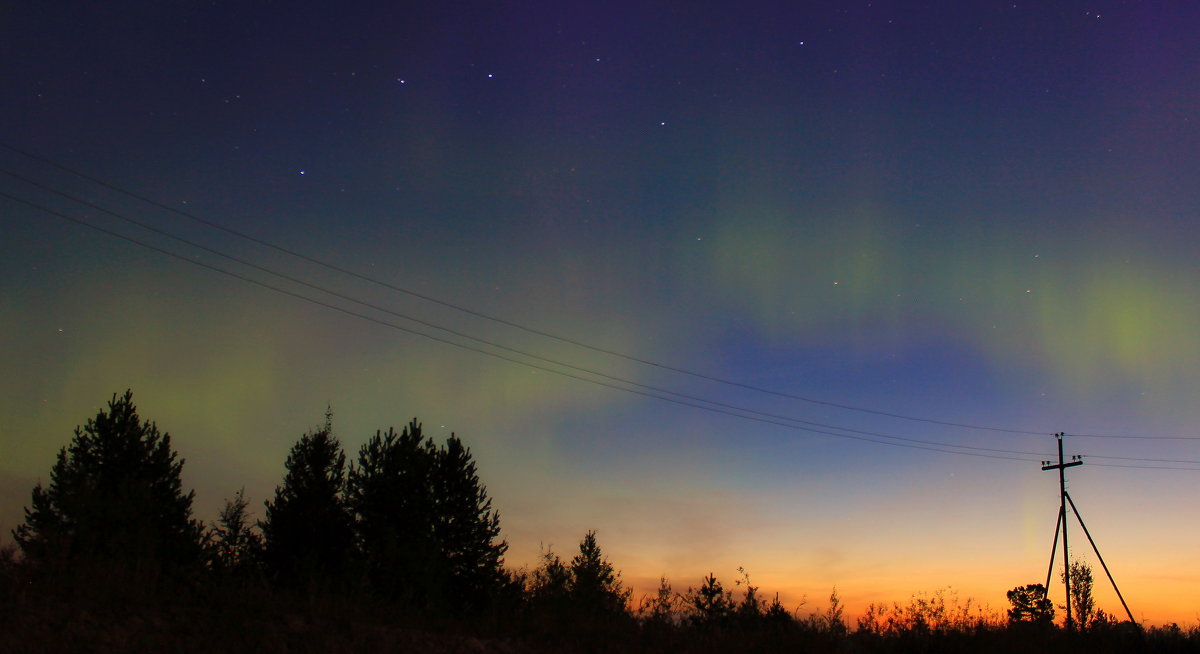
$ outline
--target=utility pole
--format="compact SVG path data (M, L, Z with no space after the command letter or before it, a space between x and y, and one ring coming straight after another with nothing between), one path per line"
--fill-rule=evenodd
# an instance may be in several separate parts
M1063 444L1064 433L1055 433L1058 449L1058 463L1054 464L1050 461L1042 461L1042 471L1057 469L1059 474L1060 490L1060 522L1063 544L1064 578L1066 597L1066 626L1069 631L1073 629L1072 611L1070 589L1070 569L1068 545L1066 508L1067 500L1065 485L1065 468L1082 465L1082 461L1078 456L1074 456L1072 461L1064 463Z
M1137 624L1094 540L1065 487L1065 468L1082 465L1082 457L1073 454L1071 462L1064 461L1063 440L1065 433L1055 433L1058 449L1058 464L1051 461L1042 461L1042 470L1058 470L1060 487L1060 500L1059 519L1056 523L1056 531L1051 553L1046 585L1047 596L1059 533L1061 530L1063 545L1064 581L1066 596L1066 626L1068 630L1074 629L1074 622L1072 618L1072 606L1070 590L1070 567L1067 534L1067 517L1066 508L1068 503L1076 517L1126 612L1130 622L1135 625Z

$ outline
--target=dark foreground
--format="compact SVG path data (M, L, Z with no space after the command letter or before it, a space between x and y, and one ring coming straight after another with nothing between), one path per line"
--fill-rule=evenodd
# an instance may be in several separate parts
M68 652L177 652L348 653L419 652L442 653L726 652L1048 652L1200 652L1200 629L1156 628L1141 630L1128 624L1076 633L982 619L956 624L928 620L929 616L914 616L906 622L898 613L872 627L831 624L817 616L746 620L732 618L718 625L628 613L603 617L571 614L548 607L514 606L458 616L414 612L390 603L351 597L284 592L265 588L175 589L169 593L115 592L99 580L73 587L40 588L28 582L5 588L0 609L0 651L9 654Z

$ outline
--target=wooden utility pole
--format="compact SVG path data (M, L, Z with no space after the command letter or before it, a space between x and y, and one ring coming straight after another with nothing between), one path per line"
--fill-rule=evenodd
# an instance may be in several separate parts
M1063 545L1064 581L1066 596L1066 626L1069 631L1075 627L1072 618L1072 607L1070 591L1070 567L1068 545L1066 508L1067 500L1065 485L1065 468L1083 464L1079 456L1073 456L1071 462L1064 462L1063 445L1064 432L1056 433L1058 452L1058 463L1054 464L1050 461L1042 461L1042 471L1057 469L1059 473L1060 491L1060 522Z
M1063 544L1064 582L1066 597L1066 628L1071 631L1074 627L1070 589L1070 567L1067 534L1067 517L1066 508L1068 503L1076 517L1126 612L1131 623L1137 624L1097 546L1070 496L1066 491L1065 482L1065 468L1082 465L1082 457L1073 454L1071 462L1064 461L1063 438L1065 434L1060 432L1055 435L1058 447L1058 464L1051 461L1042 461L1042 470L1059 470L1060 502L1059 519L1056 523L1056 531L1050 559L1050 564L1047 575L1046 591L1048 596L1048 591L1059 532L1061 531Z

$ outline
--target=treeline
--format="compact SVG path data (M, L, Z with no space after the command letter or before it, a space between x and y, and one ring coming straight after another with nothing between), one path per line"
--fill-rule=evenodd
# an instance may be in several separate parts
M1200 629L1142 629L1096 610L1090 596L1091 576L1086 566L1072 566L1073 609L1080 621L1069 630L1055 622L1055 608L1040 585L1019 586L1008 593L1012 608L1001 617L942 594L913 597L908 604L872 605L850 626L835 590L825 611L805 615L760 592L743 569L730 588L713 574L679 592L663 577L656 592L635 599L590 530L567 559L548 549L532 570L505 567L499 515L481 482L471 452L456 435L436 444L415 419L400 430L378 431L349 459L334 433L329 412L322 426L301 436L286 456L285 475L257 521L242 490L225 501L217 520L208 526L193 517L193 493L182 488L183 461L172 448L170 436L139 416L128 391L82 426L59 452L47 485L35 486L23 522L12 533L16 545L0 549L0 651L411 651L1013 651L1191 651L1200 645Z
M184 492L181 477L183 462L171 447L170 435L138 416L129 391L76 431L73 440L59 452L48 486L36 485L23 523L12 532L25 568L34 577L118 570L147 585L208 577L226 584L259 584L311 594L364 593L416 607L461 612L479 611L510 591L514 579L502 567L507 544L500 538L499 516L480 481L469 449L454 434L440 446L424 435L419 422L377 433L361 447L355 460L348 461L327 414L324 426L300 437L286 457L284 478L265 505L265 519L253 522L242 490L226 501L216 522L206 527L192 516L194 492Z

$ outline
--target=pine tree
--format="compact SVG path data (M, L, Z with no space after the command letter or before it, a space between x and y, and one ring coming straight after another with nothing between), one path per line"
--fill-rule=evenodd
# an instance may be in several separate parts
M541 555L541 563L529 577L526 591L534 607L539 611L546 613L566 613L570 600L572 577L570 569L551 548L546 548Z
M1045 586L1041 584L1031 584L1015 588L1007 592L1007 597L1012 606L1007 612L1009 624L1028 623L1046 627L1053 623L1055 611L1053 603L1047 596L1047 591Z
M395 599L402 598L414 604L431 604L438 600L445 571L434 531L435 503L433 492L433 474L437 459L436 447L424 437L420 424L414 419L400 434L391 428L385 433L379 432L360 448L357 466L352 466L349 474L347 495L348 505L356 519L355 526L368 578L376 591Z
M357 465L351 467L347 487L347 504L355 519L355 528L368 578L376 592L424 606L446 606L466 610L481 608L507 583L501 562L508 545L499 539L499 518L480 480L470 452L453 434L443 447L437 447L423 434L421 425L415 418L398 435L394 429L378 433L360 448Z
M638 610L638 614L644 623L660 625L674 625L680 613L679 603L681 598L674 591L666 577L662 576L658 587L653 597L644 600Z
M262 543L261 534L250 521L248 509L249 504L245 497L244 488L238 491L232 500L227 499L209 533L210 561L215 570L230 576L240 576L249 573L258 563L261 557Z
M571 595L573 604L586 613L597 616L604 615L611 616L624 614L631 590L623 588L619 573L615 571L611 563L603 555L597 542L595 531L588 531L579 546L579 553L572 559L570 567L571 579Z
M130 390L119 398L114 394L107 411L102 410L82 427L76 427L71 443L59 451L48 488L38 484L32 491L32 508L25 508L25 522L12 532L28 560L35 563L126 565L135 567L160 566L169 569L199 562L202 550L202 523L192 519L193 492L183 493L181 475L184 462L171 448L170 436L139 417Z
M704 584L698 589L688 589L686 600L689 605L690 613L689 619L693 624L711 626L721 625L729 621L735 608L735 603L730 592L725 590L723 586L715 576L711 573L704 578Z
M266 520L260 524L264 540L264 560L277 581L287 585L327 585L334 582L345 570L353 545L353 534L350 516L344 500L346 466L345 455L337 438L332 433L331 414L327 412L325 425L317 431L302 436L290 451L285 465L287 470L282 486L276 488L274 501L266 501Z
M440 547L446 568L448 597L460 608L479 608L488 602L491 595L505 582L502 565L507 543L500 539L499 513L492 509L492 502L480 480L471 453L453 433L444 447L438 449L433 478L435 509L434 535Z

